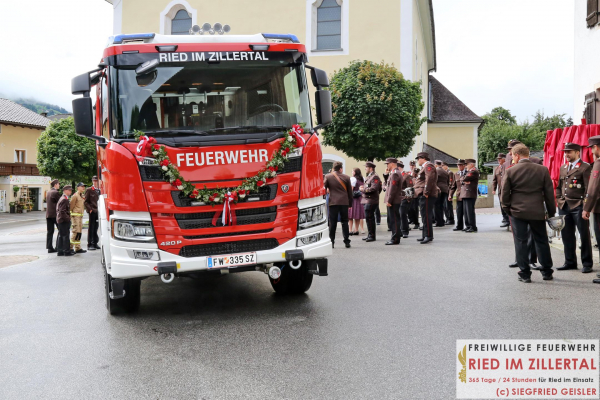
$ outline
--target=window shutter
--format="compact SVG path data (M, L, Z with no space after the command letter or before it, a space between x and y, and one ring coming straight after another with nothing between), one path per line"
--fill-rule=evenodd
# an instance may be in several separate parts
M596 95L596 91L590 93L585 96L585 113L584 113L586 120L586 124L596 124L596 104L597 100Z
M587 0L587 16L586 20L588 28L592 28L598 24L598 0Z

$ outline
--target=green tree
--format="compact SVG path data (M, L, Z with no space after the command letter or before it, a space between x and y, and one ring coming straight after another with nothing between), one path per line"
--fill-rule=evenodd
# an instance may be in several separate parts
M409 153L414 143L414 139L419 133L420 126L427 119L420 116L424 106L422 99L420 82L412 82L405 80L400 72L394 67L384 63L377 64L370 61L351 61L348 67L335 72L332 77L330 89L332 95L333 121L324 131L324 143L333 147L358 160L382 160L388 157L403 157Z
M503 122L510 125L516 125L517 123L516 119L510 112L510 111L502 107L495 107L491 112L487 114L482 117L485 122L496 120Z
M95 142L86 138L76 135L75 131L73 118L69 117L58 121L52 122L40 136L37 142L37 148L38 152L37 161L39 170L41 174L64 181L77 182L81 181L85 183L91 182L91 178L96 172L96 149Z

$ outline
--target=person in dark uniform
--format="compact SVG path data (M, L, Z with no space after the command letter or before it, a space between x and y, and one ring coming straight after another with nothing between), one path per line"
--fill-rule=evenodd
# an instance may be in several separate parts
M365 216L368 233L367 237L362 239L368 242L376 241L376 233L375 210L379 208L379 196L382 190L382 184L381 180L375 171L375 164L371 162L365 162L365 173L366 177L364 185L358 189L363 193L361 202L365 208Z
M451 185L449 194L448 199L451 203L455 193L457 198L456 207L456 226L452 231L462 231L465 229L464 222L464 208L461 193L462 182L466 173L465 168L465 160L459 158L457 164L459 171L455 174L455 178Z
M449 175L442 167L443 164L441 160L435 160L437 176L437 187L439 188L440 192L436 200L435 207L435 217L436 227L441 227L445 226L444 209L444 203L448 196L449 190Z
M47 211L46 209L47 231L46 248L48 251L48 253L53 253L57 252L58 240L57 241L56 249L53 245L53 238L55 226L58 229L56 218L56 207L59 200L61 196L58 190L60 186L58 179L54 179L51 183L51 189L47 192L46 197L46 203Z
M437 180L437 173L435 167L430 161L428 152L419 152L416 158L419 165L421 167L414 185L415 193L419 200L419 206L421 214L421 219L423 223L422 238L416 240L423 244L430 243L433 239L433 229L432 225L434 205L438 195Z
M343 240L346 248L350 248L349 230L348 221L348 209L353 203L353 194L350 176L343 174L343 165L340 161L333 164L333 171L325 176L324 181L324 185L329 193L329 235L332 243L332 247L334 246L336 229L338 220L340 218L342 225Z
M63 193L58 202L56 208L56 212L59 235L58 240L58 256L71 256L76 253L70 249L70 242L69 238L70 234L71 219L70 212L70 204L69 197L72 192L72 188L69 184L63 187Z
M463 202L465 222L466 227L465 232L470 233L477 232L476 216L475 211L475 205L478 194L479 170L475 167L476 161L473 159L466 159L466 174L462 180L461 193L461 197Z
M403 179L401 188L402 192L402 200L400 208L400 215L402 223L401 227L403 238L407 238L409 234L410 228L408 216L409 214L409 210L414 200L411 198L406 197L404 190L409 187L413 187L414 185L412 174L404 171L404 166L403 162L399 160L397 166L397 168L401 173Z
M398 160L390 157L386 159L387 168L390 174L387 183L384 201L385 201L392 231L391 239L384 244L389 245L398 245L402 236L402 232L401 227L402 225L400 209L403 197L402 187L403 183L403 179L401 173L397 168Z
M386 192L387 188L388 181L390 174L387 163L386 165L386 170L382 173L383 179L383 183L382 188L383 192ZM389 212L388 213L386 219L387 225L388 227L387 231L390 232L392 231L392 227L391 220Z
M494 172L493 183L493 194L498 196L500 198L502 186L502 179L505 169L504 165L506 160L506 154L503 153L499 153L497 159L499 165L495 168ZM502 217L502 222L500 226L501 228L509 226L508 216L507 216L501 207Z
M586 147L591 147L595 159L589 179L589 184L587 187L587 193L584 200L582 215L582 218L589 221L590 215L593 214L594 218L594 231L596 240L600 245L600 135L588 138L589 145ZM600 283L600 279L593 279L593 283ZM597 275L600 278L600 274Z
M581 241L581 259L583 267L582 273L592 273L593 264L592 247L588 220L582 218L584 197L589 184L592 168L589 164L582 161L580 157L581 145L573 143L566 143L563 150L568 163L560 168L560 176L556 192L556 197L559 215L564 215L565 225L561 232L561 236L564 246L565 264L556 270L577 269L577 258L576 254L577 242L575 232L577 228Z
M546 211L549 219L556 214L553 184L548 169L541 165L529 161L529 150L523 143L513 146L512 155L515 163L513 167L506 169L503 179L501 198L501 205L509 216L514 235L515 250L519 269L519 281L527 283L531 282L531 270L529 264L529 253L527 244L529 237L528 227L530 227L541 266L540 270L544 280L552 280L553 266L545 223Z
M90 250L96 250L101 248L98 245L99 239L97 231L98 229L98 201L100 193L98 186L98 177L93 175L92 180L93 185L86 190L84 198L84 206L89 215L89 223L87 241L88 242L87 249Z
M450 187L451 187L455 179L455 175L449 168L448 164L445 162L443 162L442 167L448 174L449 177L448 182L448 192L446 196L444 196L444 214L446 218L445 225L454 225L455 223L454 218L453 205L451 200L449 200Z
M408 218L410 223L414 225L414 229L419 229L420 224L418 219L419 215L419 207L418 202L415 198L410 201L408 212ZM408 173L410 174L413 180L413 184L417 176L416 169L416 161L411 160L409 164L410 170Z

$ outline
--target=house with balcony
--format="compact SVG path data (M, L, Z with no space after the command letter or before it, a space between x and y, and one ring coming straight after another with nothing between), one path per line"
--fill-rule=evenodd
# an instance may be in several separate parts
M9 212L9 203L14 201L27 203L31 211L43 210L46 191L50 189L50 177L41 176L37 167L37 139L51 121L47 118L32 111L12 101L5 99L0 99L0 212ZM15 186L18 190L14 191Z

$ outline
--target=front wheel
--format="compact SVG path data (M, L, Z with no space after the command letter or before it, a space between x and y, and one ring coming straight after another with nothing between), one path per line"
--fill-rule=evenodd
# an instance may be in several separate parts
M110 294L111 290L112 292L111 283L112 278L104 268L105 287L106 305L109 314L113 315L123 313L133 313L139 310L141 290L141 281L138 279L125 279L124 289L125 293L124 297L116 299L111 299Z
M273 280L270 276L269 279L273 288L277 294L285 295L292 294L300 294L304 293L310 289L313 279L313 274L310 273L308 267L309 263L316 261L312 260L305 260L299 268L295 270L290 267L288 263L277 265L281 270L281 275L277 280Z

